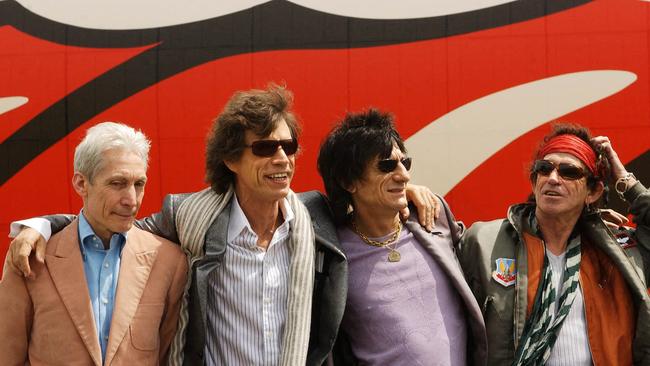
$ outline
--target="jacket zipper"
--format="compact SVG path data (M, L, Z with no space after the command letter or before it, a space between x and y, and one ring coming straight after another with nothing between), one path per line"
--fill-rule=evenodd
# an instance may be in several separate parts
M491 296L487 296L484 302L482 310L483 314L484 319L485 318L487 313L487 309L490 303L492 303L494 300L494 296L493 296L489 295Z

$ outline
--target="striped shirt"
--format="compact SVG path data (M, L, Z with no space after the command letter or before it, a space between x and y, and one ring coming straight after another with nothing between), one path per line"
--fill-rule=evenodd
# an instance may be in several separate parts
M288 244L294 215L286 199L282 201L280 208L285 221L277 228L266 251L257 246L258 237L254 232L234 195L231 209L228 227L227 246L221 265L210 274L208 279L207 324L205 353L207 365L278 365L280 360L288 294L290 255Z
M577 290L576 297L567 316L558 333L557 339L551 351L551 354L546 364L548 366L589 366L593 364L587 331L587 324L581 287L579 286ZM546 251L552 271L553 284L557 291L561 292L563 285L566 262L566 252L556 256L547 249ZM554 318L560 303L560 296L557 296L555 304L551 309L551 313Z

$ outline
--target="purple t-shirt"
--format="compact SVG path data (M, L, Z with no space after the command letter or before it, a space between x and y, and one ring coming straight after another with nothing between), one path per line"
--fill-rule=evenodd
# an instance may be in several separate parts
M401 235L395 247L401 254L400 262L388 262L389 249L369 246L349 228L343 227L338 230L338 236L349 262L348 296L342 327L350 341L353 353L362 365L414 366L419 365L466 365L467 328L464 304L445 273L405 226L402 230ZM387 237L371 239L385 241Z

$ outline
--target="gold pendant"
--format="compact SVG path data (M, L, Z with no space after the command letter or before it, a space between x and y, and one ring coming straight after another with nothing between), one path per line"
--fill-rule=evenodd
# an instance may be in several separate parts
M401 256L399 252L395 250L391 250L388 255L388 258L389 262L398 262L401 260Z

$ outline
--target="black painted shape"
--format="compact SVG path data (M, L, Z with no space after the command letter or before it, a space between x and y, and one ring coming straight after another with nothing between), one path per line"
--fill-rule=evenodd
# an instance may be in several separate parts
M254 51L264 50L363 47L403 43L451 36L498 27L541 17L591 2L587 0L558 1L554 0L522 0L468 12L428 18L406 19L369 19L346 17L322 12L300 6L284 0L275 0L231 14L195 22L159 28L139 30L103 30L83 28L58 23L30 12L13 0L0 1L0 25L9 25L38 38L65 45L83 47L116 48L134 47L154 44L159 41L168 44L171 48L236 47L242 44L254 44Z
M352 18L323 13L281 0L275 0L243 11L199 22L148 30L92 30L60 24L29 12L15 1L0 1L0 25L11 25L28 34L64 45L101 48L130 47L159 44L101 75L58 101L27 123L3 142L0 148L0 186L36 157L89 119L146 88L195 66L228 56L268 50L293 49L330 49L367 47L402 43L451 36L506 25L539 17L584 4L587 0L562 1L546 0L524 0L469 12L438 17L402 20L376 20Z
M645 152L626 165L626 169L630 172L633 172L637 178L648 188L650 185L650 149ZM613 186L613 181L610 186L609 201L609 207L621 213L626 214L628 213L629 203L625 202L620 199Z

